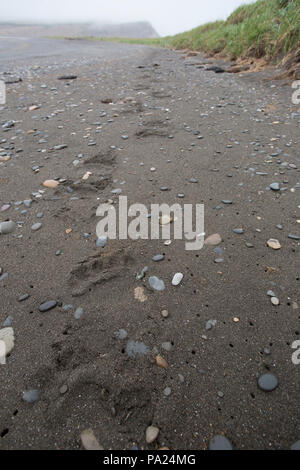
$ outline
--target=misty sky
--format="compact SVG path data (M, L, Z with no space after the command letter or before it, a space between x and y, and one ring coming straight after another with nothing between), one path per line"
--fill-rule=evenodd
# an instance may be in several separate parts
M251 0L16 0L10 1L0 0L0 21L20 21L67 22L82 22L86 21L101 22L113 22L117 23L148 20L160 35L173 34L187 30L209 21L226 18L234 9L242 4L251 3Z

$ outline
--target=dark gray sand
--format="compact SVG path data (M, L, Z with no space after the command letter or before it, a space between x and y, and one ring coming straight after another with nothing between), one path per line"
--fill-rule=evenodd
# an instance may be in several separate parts
M0 236L1 328L13 327L15 346L0 369L0 449L79 449L81 432L90 428L104 449L129 449L134 445L139 448L202 449L218 446L237 449L288 449L300 439L299 393L300 365L292 364L293 342L299 339L299 291L300 117L292 99L292 84L263 79L272 76L272 70L249 75L220 74L197 67L208 62L202 57L184 57L182 53L139 46L42 39L2 40L0 54L1 79L20 82L7 84L7 104L0 109L0 223L11 219L15 223ZM111 199L117 204L119 194L128 196L128 203L144 203L150 210L150 203L205 203L205 237L219 233L223 242L195 251L186 251L184 241L174 241L168 246L161 240L104 240L104 247L96 246L97 206ZM150 288L149 277L163 281L164 289L160 291ZM146 443L146 429L154 425L155 442ZM55 189L43 187L44 180L62 180ZM171 282L176 273L184 274L179 286ZM273 373L272 384L259 377ZM72 80L57 80L63 75L76 75Z

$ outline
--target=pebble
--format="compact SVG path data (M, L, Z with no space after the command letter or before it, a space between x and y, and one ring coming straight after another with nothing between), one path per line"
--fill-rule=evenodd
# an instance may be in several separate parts
M57 306L57 302L53 300L50 300L40 305L39 310L41 312L46 312L56 307Z
M220 435L216 435L210 440L209 445L209 450L222 450L220 451L227 450L232 450L232 446L230 442L225 436Z
M296 241L300 240L300 236L292 234L290 234L289 233L288 238L294 240L298 240Z
M275 250L277 250L281 248L280 242L276 239L272 239L272 238L267 241L267 245L271 248Z
M146 440L147 444L150 444L154 442L157 438L159 434L159 428L158 428L154 426L149 426L146 430Z
M300 450L300 440L297 441L292 445L290 449L293 450Z
M141 272L136 274L136 279L139 280L143 279L144 278L146 273L148 270L148 266L145 266L141 271Z
M149 353L149 349L143 342L130 340L127 344L126 347L126 352L129 357L134 358L137 356L143 356Z
M23 202L25 206L25 207L30 208L30 207L32 203L32 199L27 199L29 200L24 200Z
M59 184L59 182L55 180L47 180L43 182L43 186L49 188L56 188Z
M167 362L161 355L157 355L155 361L156 359L156 364L161 368L166 368L168 367L168 363Z
M61 386L59 390L61 395L65 394L68 390L68 386L65 384Z
M205 245L214 246L218 245L222 242L222 238L221 237L218 233L214 234L213 234L206 238L206 239L204 243Z
M64 149L68 147L66 144L60 144L62 145L57 145L52 148L55 150L60 150Z
M243 234L244 232L245 231L241 228L237 228L233 229L233 232L237 234Z
M274 306L278 306L280 303L279 299L276 297L271 297L271 302Z
M10 221L1 222L0 225L0 234L8 234L14 231L16 227L16 226L15 222L14 222L10 220Z
M98 238L96 242L96 246L99 247L104 248L106 246L108 239L108 237L106 236L102 236Z
M71 304L66 304L62 307L63 311L67 311L73 308L73 305Z
M75 311L74 316L76 320L80 319L82 316L84 312L82 308L80 307L78 307Z
M183 278L183 274L179 272L175 274L172 280L172 285L174 286L178 286L181 282Z
M155 276L151 276L149 279L149 285L154 289L158 291L163 291L165 289L165 285L163 280L161 280L157 277Z
M27 402L28 403L33 403L39 400L40 396L40 391L36 389L31 389L33 390L24 391L22 396L23 400Z
M21 302L29 298L29 294L24 294L22 295L18 298L18 301Z
M3 341L5 344L5 356L6 356L13 350L14 346L14 339L15 341L14 335L14 331L12 327L7 327L0 329L0 341ZM1 355L0 357L0 366L1 364Z
M226 205L231 205L233 203L232 200L222 200L221 202Z
M3 328L8 327L10 327L12 323L13 317L10 315L9 314L3 323Z
M173 221L172 217L171 217L167 215L162 215L160 218L160 225L165 225L171 223Z
M207 321L206 324L206 329L207 331L211 330L215 325L216 327L217 321L218 320L215 320L211 319Z
M258 384L261 389L265 391L272 391L276 389L278 385L278 381L277 377L274 374L268 373L267 374L261 375L258 380Z
M169 315L169 314L168 310L162 310L161 314L163 318L167 318Z
M126 330L124 329L120 329L114 333L116 338L120 340L123 340L127 338L128 334Z
M166 387L163 392L166 397L170 396L172 392L170 387Z
M94 434L93 430L89 428L81 432L80 437L82 445L85 450L95 451L104 450L102 446L99 443Z
M151 259L155 262L158 262L164 260L164 255L159 254L155 256Z
M275 191L279 191L280 189L280 184L276 182L271 184L269 185L271 186L269 186L271 190Z
M32 231L36 231L40 229L42 226L42 224L40 223L36 223L32 225L31 228Z

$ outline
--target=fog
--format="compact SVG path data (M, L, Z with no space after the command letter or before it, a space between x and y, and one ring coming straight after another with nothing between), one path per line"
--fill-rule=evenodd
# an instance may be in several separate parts
M251 1L231 0L109 0L14 0L10 2L0 0L0 21L23 22L45 22L49 23L56 22L81 22L120 23L138 21L149 21L159 34L163 36L184 31L209 21L226 18L234 9L242 4L251 3Z

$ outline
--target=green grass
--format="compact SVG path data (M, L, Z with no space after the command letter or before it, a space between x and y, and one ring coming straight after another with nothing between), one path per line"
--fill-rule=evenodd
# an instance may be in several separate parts
M288 53L300 46L300 0L259 0L253 4L241 6L230 15L226 21L218 21L200 26L187 32L162 38L148 39L114 38L85 38L92 40L111 41L136 44L143 44L180 49L188 49L210 53L220 53L233 59L246 57L265 58L270 61L278 61Z

